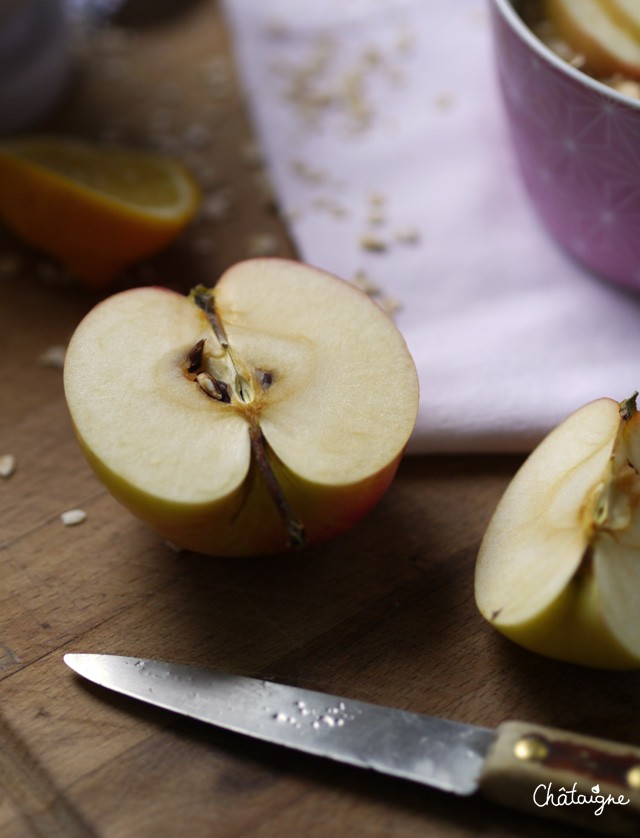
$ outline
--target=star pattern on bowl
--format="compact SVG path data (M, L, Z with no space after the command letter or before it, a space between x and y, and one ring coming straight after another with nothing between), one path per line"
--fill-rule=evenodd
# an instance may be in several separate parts
M613 90L553 56L541 43L535 52L529 39L522 38L497 15L494 17L498 74L516 155L528 191L543 221L557 240L572 254L594 271L624 285L640 289L640 103Z

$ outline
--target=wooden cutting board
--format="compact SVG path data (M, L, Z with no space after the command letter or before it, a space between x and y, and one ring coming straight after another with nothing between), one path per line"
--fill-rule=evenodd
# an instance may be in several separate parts
M299 836L458 836L569 835L569 830L535 822L475 799L462 801L430 790L266 746L146 707L79 682L61 661L65 651L111 652L199 664L490 726L510 717L548 723L640 744L640 677L636 674L596 673L539 658L508 644L481 621L473 602L473 567L479 541L495 504L520 461L515 457L427 457L406 459L388 495L363 524L340 540L296 558L219 560L175 552L117 505L92 476L76 444L65 408L60 368L42 364L43 352L67 342L78 321L100 296L63 280L45 261L2 232L0 243L0 452L17 456L16 474L0 482L0 834L5 838L28 836ZM227 266L263 248L295 256L266 189L230 60L225 28L215 1L157 4L146 18L132 5L117 27L95 36L82 54L70 94L49 123L57 131L172 147L192 164L207 189L206 217L168 251L122 278L119 287L156 282L186 289L198 281L213 282ZM59 514L80 507L88 516L79 527L63 527Z

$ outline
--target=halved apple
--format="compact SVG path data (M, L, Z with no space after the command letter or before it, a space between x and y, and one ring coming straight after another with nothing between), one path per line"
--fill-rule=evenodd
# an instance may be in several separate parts
M272 553L320 542L353 526L373 507L391 482L417 418L418 380L414 362L397 327L376 303L352 285L324 272L287 259L254 259L229 268L213 289L199 287L186 296L156 286L119 292L98 304L78 326L66 352L64 379L66 399L79 442L92 468L118 501L176 545L202 553L222 556Z
M640 668L640 418L636 406L636 395L621 404L607 398L593 401L575 412L548 435L522 465L503 496L487 528L478 555L475 574L475 598L481 614L501 633L529 650L561 660L600 668L625 669Z
M640 9L637 0L551 0L545 0L545 10L556 31L572 48L585 57L588 67L595 75L603 77L619 73L632 78L640 78Z

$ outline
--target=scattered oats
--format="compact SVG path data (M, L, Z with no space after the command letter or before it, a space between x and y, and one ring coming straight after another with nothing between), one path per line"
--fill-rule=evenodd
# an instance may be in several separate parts
M60 518L64 526L75 526L82 523L86 518L86 511L77 508L66 511L61 514Z
M279 39L288 37L289 31L285 22L280 20L271 20L266 25L265 30L268 36L275 39Z
M578 54L573 49L567 42L555 37L547 39L546 44L556 55L566 61L570 62L577 58Z
M398 312L402 307L401 303L396 299L392 297L384 296L377 300L382 309L390 316L392 316Z
M261 195L261 201L264 208L270 211L276 210L278 206L278 200L271 181L265 170L259 170L255 175L255 184Z
M221 189L207 196L204 200L200 210L200 217L206 220L215 221L222 221L228 218L232 204L232 200L228 191Z
M38 363L43 366L58 369L62 369L64 365L66 351L66 347L61 345L53 345L46 349L38 358Z
M570 59L569 63L577 69L581 69L585 67L587 62L585 54L576 54Z
M380 207L387 203L387 197L381 193L377 192L373 192L369 194L368 199L369 203L373 206Z
M2 254L0 257L0 278L8 278L16 276L20 271L22 267L22 259L16 254Z
M324 197L318 197L313 201L312 206L318 210L324 211L336 218L342 218L347 215L347 211L343 205L333 199Z
M397 230L395 234L396 240L401 243L408 244L417 244L420 240L420 235L418 230L413 227L404 227Z
M207 190L220 185L221 178L219 170L210 165L205 165L207 166L197 168L197 176L201 186Z
M294 173L302 179L313 184L320 184L326 182L327 178L326 172L312 167L300 160L294 160L291 164Z
M10 454L6 454L1 456L0 457L0 478L6 479L13 475L16 469L17 462L15 456Z
M366 100L364 88L364 77L362 72L358 71L354 71L345 74L343 78L343 97L347 110L353 119L351 127L356 129L361 130L369 126L373 117L373 109L370 103Z
M416 44L416 39L415 32L407 28L400 31L397 36L396 45L397 50L404 53L412 51Z
M251 140L245 144L242 149L242 161L245 166L250 167L259 167L263 165L263 155L259 143L255 140Z
M194 123L185 130L182 136L183 141L192 149L201 149L208 145L211 138L210 133L205 126L200 123Z
M397 87L400 87L405 84L406 80L406 75L401 69L397 67L392 66L387 69L387 75L392 84Z
M547 19L543 19L535 22L531 27L538 38L548 44L555 34L555 28L551 21Z
M385 214L378 209L373 209L369 214L367 219L370 224L376 225L380 225L386 222L386 218Z
M584 54L578 52L565 41L557 36L550 22L545 21L533 27L533 30L540 40L561 59L571 64L577 68L581 68L587 63Z
M359 244L364 249L373 252L382 252L386 250L387 245L383 240L370 234L364 234L360 239Z
M380 287L375 284L368 276L365 271L359 270L353 278L353 284L369 296L373 297L379 295L381 291Z
M615 77L607 82L614 89L620 93L635 99L640 99L640 82L627 78Z
M218 99L225 98L230 94L231 88L231 78L227 59L223 56L217 56L202 65L203 77L211 92Z
M183 547L173 542L166 540L168 541L165 541L166 546L172 551L176 553L180 553L184 551Z
M277 254L279 250L279 246L278 239L272 233L260 233L250 236L247 242L246 253L249 258L253 258L263 256L272 256Z
M199 238L194 241L192 246L194 251L198 254L203 256L208 255L213 252L214 248L214 244L210 238Z
M294 223L300 220L304 215L303 211L299 208L295 208L283 212L282 216L284 220L290 223Z
M363 59L366 64L372 66L376 66L382 63L383 59L382 55L376 47L372 46L367 48L366 48L363 54Z
M453 106L454 102L454 98L452 94L446 92L438 95L434 100L435 107L440 110L449 110Z

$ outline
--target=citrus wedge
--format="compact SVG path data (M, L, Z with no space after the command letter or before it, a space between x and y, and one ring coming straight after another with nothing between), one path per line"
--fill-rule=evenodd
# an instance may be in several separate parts
M58 259L75 277L94 288L107 286L122 269L162 249L177 237L194 216L200 204L200 191L192 175L179 161L147 152L114 146L103 146L63 136L34 136L0 142L0 218L10 230L33 246Z

